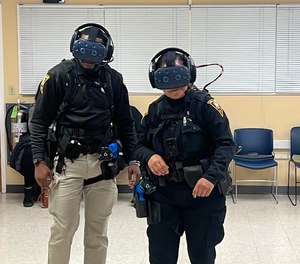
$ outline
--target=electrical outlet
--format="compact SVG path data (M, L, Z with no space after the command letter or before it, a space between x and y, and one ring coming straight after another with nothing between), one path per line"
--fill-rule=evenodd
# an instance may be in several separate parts
M9 87L9 95L15 95L15 87L11 85Z

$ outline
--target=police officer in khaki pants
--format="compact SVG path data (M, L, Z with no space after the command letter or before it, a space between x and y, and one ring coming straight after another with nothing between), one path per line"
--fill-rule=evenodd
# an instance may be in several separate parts
M130 186L134 184L136 178L140 176L139 162L135 160L134 149L136 138L134 123L130 109L127 89L123 83L122 75L107 65L111 61L114 47L112 39L108 31L100 25L89 23L78 27L72 36L70 49L74 57L72 60L66 60L50 69L40 85L36 103L36 107L31 121L32 129L31 133L33 160L35 164L35 176L38 183L43 187L50 182L49 205L49 212L53 215L54 223L51 229L48 251L48 264L65 264L69 263L72 240L79 223L80 204L83 197L85 216L84 241L84 264L105 264L108 244L107 230L108 220L117 199L117 189L115 177L124 164L128 164L128 178ZM47 161L46 151L48 128L56 119L56 126L55 135L58 140L53 172L49 168ZM112 123L117 127L118 135L113 134ZM125 161L122 166L122 153ZM121 144L114 138L117 136ZM122 144L122 152L119 149Z

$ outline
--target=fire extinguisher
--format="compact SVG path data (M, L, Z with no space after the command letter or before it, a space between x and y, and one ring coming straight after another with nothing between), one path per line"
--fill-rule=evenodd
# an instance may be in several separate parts
M18 98L17 103L17 104L13 106L7 111L6 122L6 128L8 143L11 152L19 141L20 137L27 132L27 128L28 112L27 107L21 104L19 99ZM10 119L10 133L8 130L8 125Z

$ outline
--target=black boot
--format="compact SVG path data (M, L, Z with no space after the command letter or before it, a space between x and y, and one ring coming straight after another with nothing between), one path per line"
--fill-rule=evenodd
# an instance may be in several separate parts
M24 190L24 198L23 203L24 207L32 207L34 203L33 200L33 188L31 187L25 187Z

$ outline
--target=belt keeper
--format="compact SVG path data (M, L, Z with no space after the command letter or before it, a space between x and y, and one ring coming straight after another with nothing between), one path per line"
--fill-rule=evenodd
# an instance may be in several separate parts
M136 160L133 160L129 162L129 165L135 165L140 166L140 161Z

